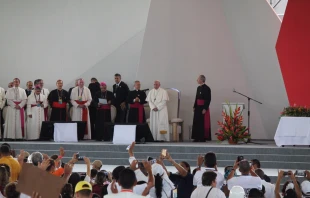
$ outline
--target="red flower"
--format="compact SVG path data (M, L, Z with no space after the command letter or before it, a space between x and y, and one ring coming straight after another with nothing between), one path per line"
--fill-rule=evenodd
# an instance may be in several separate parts
M217 136L218 140L223 141L224 139L224 137L222 136Z

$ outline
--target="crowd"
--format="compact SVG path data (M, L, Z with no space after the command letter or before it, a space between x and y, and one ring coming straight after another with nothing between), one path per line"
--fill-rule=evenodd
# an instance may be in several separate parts
M277 198L281 197L288 198L295 198L310 197L310 173L307 171L304 172L305 181L300 184L296 179L296 175L291 171L285 172L280 170L275 184L270 184L270 179L261 169L259 160L255 159L250 161L238 157L233 166L225 167L225 173L218 172L216 154L211 152L206 153L205 156L199 156L197 160L197 166L193 171L188 163L184 161L177 163L172 157L166 149L163 149L158 158L150 158L141 161L135 158L134 153L135 142L131 145L128 151L129 155L129 162L127 167L123 166L117 166L111 173L103 169L103 164L100 160L96 160L91 163L89 158L83 157L82 159L86 165L86 169L84 173L71 172L75 165L81 157L76 152L68 162L64 162L65 151L62 147L57 154L50 156L39 152L35 152L31 154L23 150L14 158L15 152L11 148L9 144L5 143L0 146L0 198L38 198L42 196L36 191L31 195L27 195L22 192L17 191L18 180L23 170L23 164L28 163L37 168L47 172L55 177L61 177L63 182L63 187L59 193L59 197L66 198L93 198L97 197L112 198L140 197L163 198L245 198ZM169 172L166 167L167 162L176 168L176 173ZM280 190L281 181L286 175L289 179Z

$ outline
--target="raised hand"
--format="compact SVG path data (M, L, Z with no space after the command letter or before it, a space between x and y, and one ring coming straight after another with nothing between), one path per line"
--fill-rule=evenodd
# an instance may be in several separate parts
M40 168L42 170L46 171L47 168L50 164L50 160L49 159L45 159L44 161L43 159L43 162L38 164L38 168Z

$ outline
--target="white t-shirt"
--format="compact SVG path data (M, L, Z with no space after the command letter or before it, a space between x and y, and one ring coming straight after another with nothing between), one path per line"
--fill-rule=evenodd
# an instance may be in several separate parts
M255 188L261 190L262 188L262 181L260 177L256 177L249 175L242 175L240 176L234 177L230 179L227 182L228 188L230 191L232 187L235 186L240 186L244 188L246 195L248 195L250 189Z
M202 176L204 172L208 171L212 171L217 174L217 179L216 177L217 184L217 188L220 189L221 189L224 183L224 176L220 173L214 170L216 169L212 168L205 168L203 169L202 167L202 170L197 171L195 175L194 174L193 185L198 187L203 186L202 183Z
M142 185L138 185L134 186L133 191L133 193L138 195L142 195L143 192L147 186L147 184L140 184ZM111 188L112 183L110 183L107 188L108 194L110 194L108 195L113 194ZM118 192L121 192L121 186L117 183L116 182L116 186L118 190Z
M208 193L211 188L211 186L203 186L196 188L193 192L191 196L191 198L206 198L206 197ZM219 189L217 188L212 188L212 189L209 194L208 197L209 198L226 198L225 194Z
M274 193L275 189L275 185L267 182L265 180L261 180L262 184L263 186L264 184L265 190L265 197L268 198L275 198L275 191Z

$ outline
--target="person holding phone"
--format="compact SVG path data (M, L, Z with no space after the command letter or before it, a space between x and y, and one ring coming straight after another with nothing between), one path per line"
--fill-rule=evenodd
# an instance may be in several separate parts
M179 163L175 162L165 148L162 151L161 159L164 159L171 163L177 170L179 172L175 173L168 172L162 160L159 160L158 163L161 164L166 171L168 175L170 180L175 184L177 191L177 198L188 198L190 197L192 193L194 188L193 183L193 176L191 173L190 165L187 162L183 161Z
M45 109L48 105L46 96L44 96L41 92L41 88L38 86L36 86L33 94L32 94L28 97L27 104L27 117L28 115L27 122L27 128L26 139L29 140L35 140L39 139L42 122L43 121L45 121L44 112L44 107Z

